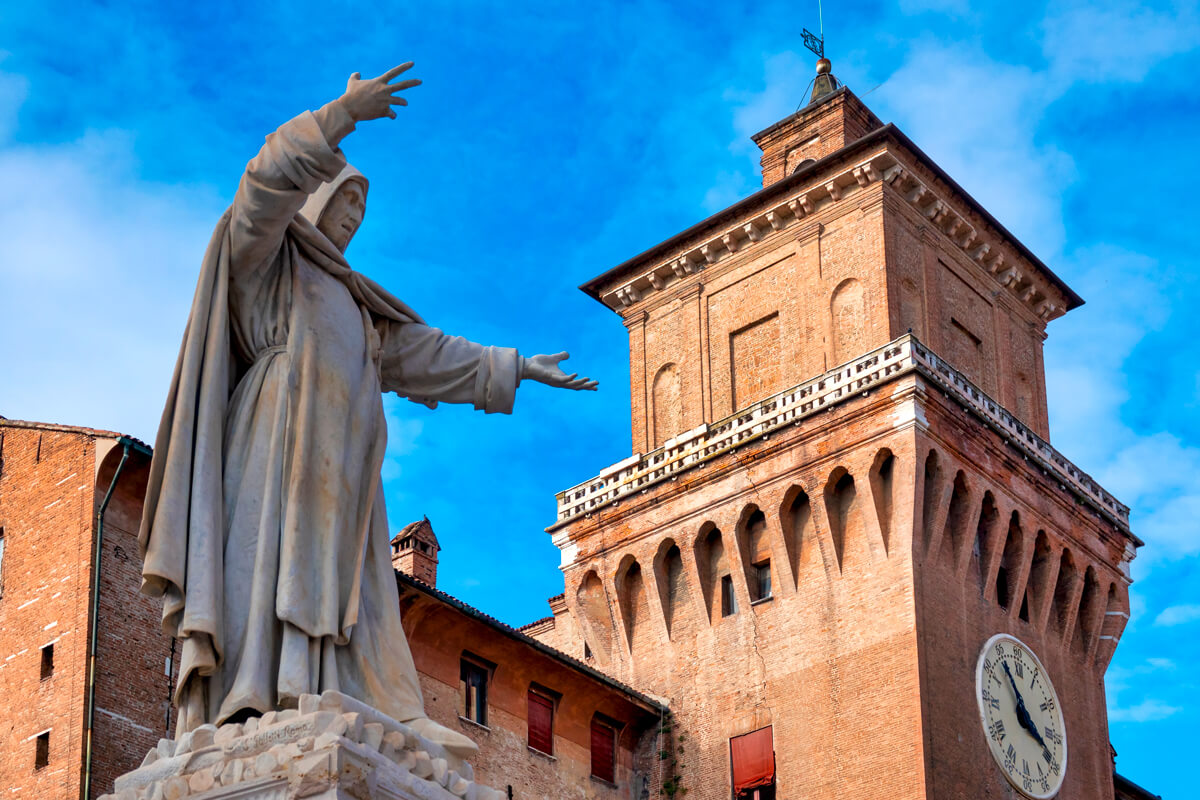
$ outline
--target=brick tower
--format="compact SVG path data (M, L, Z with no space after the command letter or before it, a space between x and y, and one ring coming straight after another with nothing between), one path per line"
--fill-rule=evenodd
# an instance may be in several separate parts
M428 517L408 524L391 539L392 563L394 568L418 579L430 586L436 587L437 577L438 553L441 549Z
M111 791L114 778L136 767L171 726L169 706L173 642L161 633L161 602L139 593L141 562L137 537L151 454L143 443L117 433L89 428L0 419L0 785L9 797L86 800Z
M583 290L621 315L629 331L633 455L558 496L558 520L548 529L561 551L566 593L537 636L642 690L667 699L676 724L666 748L687 733L677 779L698 800L738 797L887 798L1021 797L988 742L1031 733L985 729L976 681L986 643L998 634L1013 635L1037 656L1057 691L1070 755L1062 763L1062 798L1112 798L1114 789L1102 677L1128 617L1129 562L1140 543L1128 528L1128 510L1049 444L1042 348L1047 324L1083 301L897 128L882 124L822 63L809 105L753 137L762 150L763 189L586 283ZM1046 764L1016 764L1031 773L1023 792L1036 797ZM654 767L656 784L672 778L670 761Z

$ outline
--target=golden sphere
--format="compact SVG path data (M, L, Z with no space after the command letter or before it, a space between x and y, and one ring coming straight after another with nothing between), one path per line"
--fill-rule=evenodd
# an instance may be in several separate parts
M816 66L816 70L819 75L824 74L828 74L831 70L831 61L825 57L818 60Z

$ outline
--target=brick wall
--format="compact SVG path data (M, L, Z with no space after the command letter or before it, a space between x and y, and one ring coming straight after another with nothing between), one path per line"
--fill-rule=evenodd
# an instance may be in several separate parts
M0 469L0 520L5 540L0 601L0 722L0 785L13 797L79 799L86 753L86 718L92 562L96 516L122 451L116 434L0 420L3 465ZM159 633L158 605L139 595L140 571L136 534L148 458L135 453L127 464L106 514L99 629L96 725L93 738L93 797L110 790L112 777L137 765L162 732L166 686L158 651L170 646ZM34 770L36 734L50 731L49 764ZM41 648L53 643L53 674L41 679ZM146 674L138 664L154 659L161 692L152 691Z
M0 785L9 797L78 798L81 786L88 635L88 609L97 443L90 436L0 425L3 440L3 469L0 473L0 525L4 526L3 595L0 599L0 691L6 709L0 716ZM35 772L35 735L48 729L50 733L49 764ZM41 680L41 647L54 645L54 672L49 678Z
M1120 569L1129 539L1033 468L991 431L912 375L705 464L557 530L578 550L565 571L567 605L584 633L568 652L581 657L587 640L593 663L634 686L665 698L689 740L683 783L701 800L729 797L729 738L771 725L777 754L779 795L846 798L1007 796L1007 784L991 760L974 699L976 658L987 637L1002 631L1018 636L1041 656L1066 708L1071 754L1063 797L1110 797L1113 789L1102 676L1110 656L1128 607L1127 582ZM1018 513L1020 544L1009 549L1009 608L1000 610L994 588L1012 512ZM983 491L994 495L999 532L984 538L973 574L971 555ZM775 595L755 602L750 563L761 563L766 547ZM722 617L719 582L726 574L733 580L737 612ZM1055 576L1064 549L1072 551L1071 578ZM549 640L560 626L558 617L530 631ZM1019 611L1028 586L1027 622Z
M511 786L515 800L582 798L601 800L640 800L643 776L648 781L653 774L652 751L659 721L654 710L579 670L499 631L496 627L472 618L422 590L401 584L401 602L405 629L420 677L426 712L432 719L475 740L480 747L480 755L473 761L478 781L504 791ZM554 716L553 756L539 753L527 747L527 694L533 682L558 695ZM463 719L464 704L458 685L463 654L492 667L488 681L486 727ZM613 785L591 777L591 722L597 712L620 726L616 763L616 780Z

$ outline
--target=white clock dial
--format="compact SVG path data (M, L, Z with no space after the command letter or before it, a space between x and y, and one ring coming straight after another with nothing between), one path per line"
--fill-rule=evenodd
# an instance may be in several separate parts
M976 674L976 691L985 736L993 756L1010 783L1025 796L1039 800L1054 797L1060 789L1065 773L1067 757L1067 743L1063 717L1057 694L1041 662L1031 650L1016 638L1006 634L997 634L985 644L979 657Z

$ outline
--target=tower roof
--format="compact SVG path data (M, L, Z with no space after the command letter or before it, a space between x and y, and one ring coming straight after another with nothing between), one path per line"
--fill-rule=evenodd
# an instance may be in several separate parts
M428 517L424 515L422 519L410 523L400 530L390 541L394 544L410 536L414 540L429 544L436 550L440 551L440 545Z
M812 84L812 90L808 105L812 106L837 91L842 86L831 71L831 63L829 59L823 57L818 60L816 67L817 75Z

